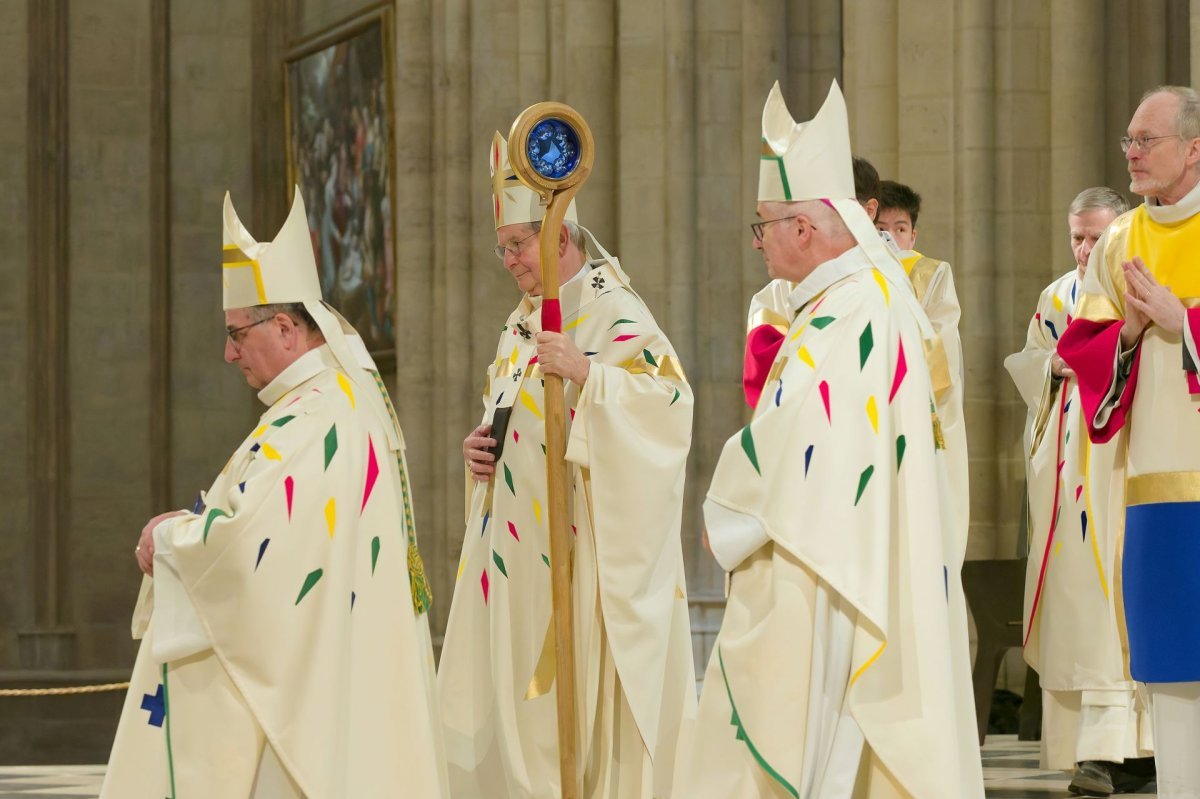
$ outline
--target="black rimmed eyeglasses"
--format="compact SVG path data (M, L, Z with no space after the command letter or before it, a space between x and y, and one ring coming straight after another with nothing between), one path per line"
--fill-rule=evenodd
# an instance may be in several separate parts
M751 223L750 227L754 236L755 240L760 242L763 240L764 228L768 225L776 222L799 218L802 214L797 214L778 218ZM816 227L810 223L809 227L816 231Z
M272 320L275 316L269 316L265 318L236 328L226 330L226 335L235 348L240 350L242 344L244 340L245 335L244 331Z

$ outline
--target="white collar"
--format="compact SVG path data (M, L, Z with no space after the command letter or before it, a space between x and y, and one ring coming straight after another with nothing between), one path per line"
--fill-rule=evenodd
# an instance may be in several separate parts
M788 297L789 313L796 313L808 302L837 282L859 271L871 269L872 265L862 247L854 247L840 255L819 265L801 281L796 286Z
M560 285L560 289L583 279L586 274L591 270L591 264L586 259L581 265L579 270L569 279Z
M1144 202L1144 206L1151 219L1162 224L1170 224L1182 221L1200 212L1200 181L1178 202L1171 205L1159 205L1155 199L1147 197Z
M326 369L338 369L339 365L328 345L323 344L317 348L310 350L298 358L287 367L266 386L258 392L258 399L269 407L273 405L289 392Z

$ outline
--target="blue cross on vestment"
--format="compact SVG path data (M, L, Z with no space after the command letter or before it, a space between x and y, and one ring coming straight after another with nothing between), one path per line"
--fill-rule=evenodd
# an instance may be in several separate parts
M149 711L150 715L148 720L148 724L158 727L162 727L166 712L164 688L160 683L155 694L144 694L140 709Z

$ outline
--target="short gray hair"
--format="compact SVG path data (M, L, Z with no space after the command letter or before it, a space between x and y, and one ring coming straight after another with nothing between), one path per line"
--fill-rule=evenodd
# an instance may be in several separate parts
M1185 140L1200 138L1200 97L1194 89L1185 86L1161 85L1146 92L1141 98L1141 102L1156 94L1162 93L1169 94L1177 98L1180 103L1176 119L1177 133Z
M568 237L572 244L586 256L587 251L586 246L586 238L580 226L575 223L565 219L562 224L568 233ZM536 233L540 233L542 226L541 221L535 221L530 223L530 228Z
M319 326L305 307L303 303L276 303L250 307L250 314L254 322L262 321L281 313L287 315L296 323L305 326L309 332L320 332Z
M766 205L779 209L775 212L780 216L801 214L807 217L814 228L833 240L846 242L855 241L853 234L837 210L825 200L804 200L802 201L779 201Z
M1106 186L1086 188L1078 194L1071 203L1068 210L1068 215L1077 215L1087 210L1100 209L1111 210L1117 217L1129 210L1128 201L1122 194Z

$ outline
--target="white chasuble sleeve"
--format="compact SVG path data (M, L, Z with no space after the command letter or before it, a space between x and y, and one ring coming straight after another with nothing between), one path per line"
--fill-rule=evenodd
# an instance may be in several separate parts
M942 396L953 389L958 396L957 403L960 416L964 381L964 365L959 327L961 308L957 295L951 267L948 262L940 261L926 285L919 287L914 283L914 288L918 293L921 305L942 345L944 351L947 375L940 374L937 369L931 368L931 379L939 408L943 407Z
M1004 364L1027 407L1027 411L1022 450L1027 455L1033 450L1035 436L1040 440L1049 421L1062 380L1051 373L1051 361L1056 352L1059 337L1065 331L1070 315L1068 308L1075 305L1070 296L1076 280L1074 269L1048 286L1041 294L1027 330L1026 342L1023 350L1006 357Z
M926 341L926 353L937 413L944 440L944 445L953 535L948 542L951 568L959 568L967 550L970 515L967 437L964 413L965 372L959 324L961 313L950 264L944 261L938 261L926 283L918 264L909 275L922 307L929 319L936 337L936 345Z
M714 557L726 572L732 572L749 556L771 540L761 522L754 516L732 510L721 504L712 500L706 500L703 506L706 529L710 547Z
M1052 306L1056 282L1042 291L1028 326L1025 344L1021 351L1008 356L1004 361L1004 365L1014 382L1029 411L1034 413L1041 403L1046 382L1050 377L1050 363L1057 346L1057 338L1050 334L1051 327L1045 324L1045 315Z
M686 648L686 604L680 536L686 461L691 442L692 394L671 344L636 295L620 289L597 299L588 310L596 325L579 333L579 345L598 352L580 394L567 446L566 459L581 468L595 546L603 619L621 681L648 751L654 755L661 733L671 736L661 744L674 746L675 731L661 729L660 721L678 724L678 712L663 709L682 700L673 695L683 682L694 703L694 675L688 659L688 680L667 678L674 668L671 651Z
M153 532L155 546L154 567L155 606L151 621L154 631L152 639L152 652L157 662L166 663L182 659L211 649L211 641L181 582L172 559L172 542L171 529L175 524L186 523L197 518L193 513L185 517L176 517L168 519L156 526Z

